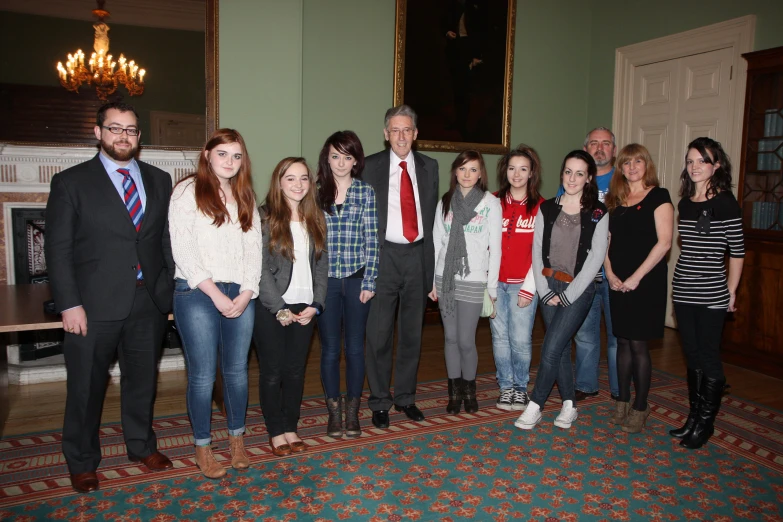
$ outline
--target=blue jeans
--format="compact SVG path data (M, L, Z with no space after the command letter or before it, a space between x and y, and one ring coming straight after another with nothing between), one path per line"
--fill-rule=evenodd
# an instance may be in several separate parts
M607 344L607 355L610 390L613 396L619 396L619 389L616 364L617 340L613 333L609 303L609 285L605 279L600 283L596 283L596 291L588 315L575 336L576 348L576 389L589 393L599 391L599 367L601 347L600 324L602 307L606 326Z
M497 291L496 312L496 317L490 320L492 335L493 353L497 371L496 376L498 384L501 390L512 389L519 391L527 391L527 385L529 381L529 372L532 355L532 334L538 300L538 294L534 295L531 304L523 308L518 306L518 294L523 283L511 284L499 282Z
M530 395L530 400L543 407L555 382L557 382L560 396L563 401L569 400L573 401L575 393L571 360L571 340L586 317L592 302L595 291L594 285L590 284L580 297L569 306L553 306L542 304L541 309L546 328L546 333L542 347L541 360L533 391ZM548 276L547 280L550 288L556 292L563 292L569 285Z
M343 329L345 333L345 348L347 397L352 398L361 397L365 376L365 361L364 344L366 324L371 303L362 303L359 299L363 280L359 278L347 278L341 279L329 277L324 311L317 319L322 352L321 357L321 377L326 397L333 399L340 397L340 360Z
M186 397L188 411L194 434L196 446L208 445L211 441L212 396L216 372L218 356L220 360L228 430L232 436L241 435L245 430L245 420L248 398L248 357L253 330L255 311L255 301L251 300L242 315L234 319L225 318L215 307L211 299L197 288L191 290L185 280L177 279L175 285L173 308L175 321L182 343L188 378ZM234 283L216 283L217 287L232 300L239 294L239 285Z

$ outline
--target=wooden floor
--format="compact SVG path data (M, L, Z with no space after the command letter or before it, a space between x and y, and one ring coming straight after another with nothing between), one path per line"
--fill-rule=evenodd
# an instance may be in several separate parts
M10 413L5 428L5 437L27 433L58 430L62 427L66 388L63 382L21 386L9 386ZM725 365L725 371L732 394L783 411L783 381L731 365ZM418 377L420 382L447 378L443 353L443 336L441 324L425 324L423 345ZM186 375L184 371L163 373L159 375L158 393L155 408L155 416L165 416L186 413L185 399ZM667 328L664 339L651 345L653 367L681 377L685 376L686 368L676 331ZM482 319L477 333L478 359L478 370L479 374L496 371L492 354L490 328L486 319ZM320 350L316 335L308 359L305 381L305 396L322 395L320 376ZM119 383L109 384L102 422L117 422L120 417ZM250 367L250 404L258 404L258 364L253 354ZM538 364L544 332L539 316L533 335L533 366Z

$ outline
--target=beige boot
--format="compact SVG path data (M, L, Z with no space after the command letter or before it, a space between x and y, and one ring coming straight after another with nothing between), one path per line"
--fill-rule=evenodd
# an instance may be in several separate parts
M229 435L229 446L231 457L232 457L231 464L234 469L247 469L250 464L249 459L245 451L243 440L243 433L238 436Z
M650 413L649 403L645 411L638 411L632 408L629 409L625 421L622 426L622 431L629 433L637 433L641 432Z
M611 422L617 425L622 425L625 421L629 411L630 406L630 402L615 401L615 409L612 415Z
M205 477L212 479L217 479L226 475L226 471L224 467L217 462L214 456L210 445L203 446L195 446L196 462Z

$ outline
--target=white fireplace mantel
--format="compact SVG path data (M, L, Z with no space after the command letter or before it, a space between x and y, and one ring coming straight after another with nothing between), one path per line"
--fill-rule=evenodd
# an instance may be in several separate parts
M48 193L52 176L65 169L90 159L97 153L97 146L46 146L7 144L0 143L0 193ZM138 158L171 174L173 184L196 170L199 150L168 150L149 148L142 148Z

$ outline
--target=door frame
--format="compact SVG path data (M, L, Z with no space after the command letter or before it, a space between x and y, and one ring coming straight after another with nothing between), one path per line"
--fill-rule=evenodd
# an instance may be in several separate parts
M740 55L752 51L755 35L756 15L748 15L719 23L623 47L616 48L613 117L612 127L618 143L631 143L631 110L634 69L639 66L727 48L733 48L735 68L733 76L733 87L729 95L732 119L732 124L729 130L729 143L723 143L724 149L737 163L741 155L740 144L742 132L746 85L747 63Z

